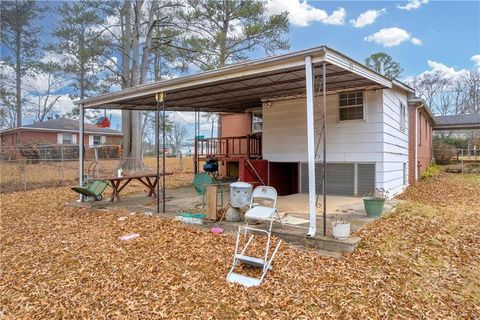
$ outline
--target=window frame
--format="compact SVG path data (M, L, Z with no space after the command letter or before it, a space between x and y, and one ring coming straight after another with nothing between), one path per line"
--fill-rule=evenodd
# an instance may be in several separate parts
M95 146L100 146L102 143L101 135L93 135L92 142L94 147ZM100 138L98 140L98 144L95 143L96 137Z
M365 121L366 121L366 110L365 95L365 91L363 90L357 90L353 91L350 91L342 92L338 94L338 122L342 122L342 123L346 122ZM348 119L342 120L341 117L341 110L344 109L353 108L357 108L361 106L362 108L362 118L356 119ZM348 102L348 94L352 94L353 93L357 94L360 93L362 94L362 104L357 104L351 105L341 106L342 95L347 95L347 104Z
M63 134L62 132L62 144L69 145L73 144L73 133L64 132ZM68 136L71 138L69 140L65 140L65 137ZM67 141L69 142L66 142Z
M263 112L260 108L259 110L252 110L251 113L251 132L254 133L262 133L263 131ZM260 115L261 121L255 121L255 114ZM255 124L260 124L261 128L259 131L259 129L255 129Z

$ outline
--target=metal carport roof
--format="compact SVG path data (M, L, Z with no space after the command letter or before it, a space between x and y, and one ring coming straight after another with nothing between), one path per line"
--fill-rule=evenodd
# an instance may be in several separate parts
M211 71L204 72L193 75L141 85L120 91L75 102L82 105L86 108L111 109L156 110L155 93L166 92L165 107L167 111L192 111L196 110L216 112L242 112L247 109L260 107L263 99L305 94L306 87L305 72L305 57L310 56L312 60L314 77L322 80L322 63L326 62L326 80L328 92L354 89L359 88L371 89L382 88L390 88L394 85L391 80L369 69L339 52L325 46L314 48L242 63Z

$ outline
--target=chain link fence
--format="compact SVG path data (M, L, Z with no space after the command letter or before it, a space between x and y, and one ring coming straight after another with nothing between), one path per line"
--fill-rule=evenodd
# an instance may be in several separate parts
M33 147L1 148L0 157L0 193L5 193L17 191L23 191L43 187L51 187L65 185L73 186L78 184L79 178L79 146L39 145ZM103 178L117 175L117 171L124 161L131 160L122 157L119 146L85 147L85 160L84 173L87 178ZM193 157L168 157L166 161L167 171L173 173L173 186L181 186L187 183L193 175ZM156 156L145 156L140 159L145 166L138 171L145 172L156 172ZM160 157L160 169L163 161Z
M480 150L474 149L459 149L452 147L450 148L434 148L432 153L435 164L441 165L445 166L447 171L457 173L476 173L480 174Z

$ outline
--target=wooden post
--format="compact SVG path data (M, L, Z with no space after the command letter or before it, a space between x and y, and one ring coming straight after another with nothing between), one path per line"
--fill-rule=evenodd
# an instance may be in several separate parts
M212 220L216 220L217 216L217 190L218 186L216 185L210 185L206 186L206 216L207 218Z
M248 133L247 138L247 157L250 158L251 156L250 142L251 140L250 141L250 136Z

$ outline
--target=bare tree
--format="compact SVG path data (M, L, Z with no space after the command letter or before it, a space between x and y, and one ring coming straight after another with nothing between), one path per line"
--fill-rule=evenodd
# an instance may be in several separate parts
M184 143L188 133L187 129L179 123L177 122L173 122L170 131L166 133L168 134L166 136L168 145L174 155L176 155L180 152L181 148Z
M36 122L42 122L46 119L48 114L53 110L58 101L63 95L57 92L62 88L66 80L62 76L62 72L59 65L53 62L48 62L44 63L39 63L38 66L37 71L34 77L40 80L37 85L31 88L30 94L32 102L28 111L34 114Z
M16 86L11 84L15 82L14 75L14 69L4 63L0 63L0 129L12 128L16 126L17 123L16 118L17 114L16 109L16 98L14 88ZM22 100L25 100L24 96Z
M416 91L419 96L423 98L434 112L441 115L456 114L469 114L480 113L480 73L477 69L471 71L467 71L455 77L450 76L438 71L434 72L426 72L412 79L409 83Z
M215 125L219 119L219 115L218 113L206 112L204 113L202 113L201 116L203 118L211 123L211 126L210 137L214 137L214 133Z

